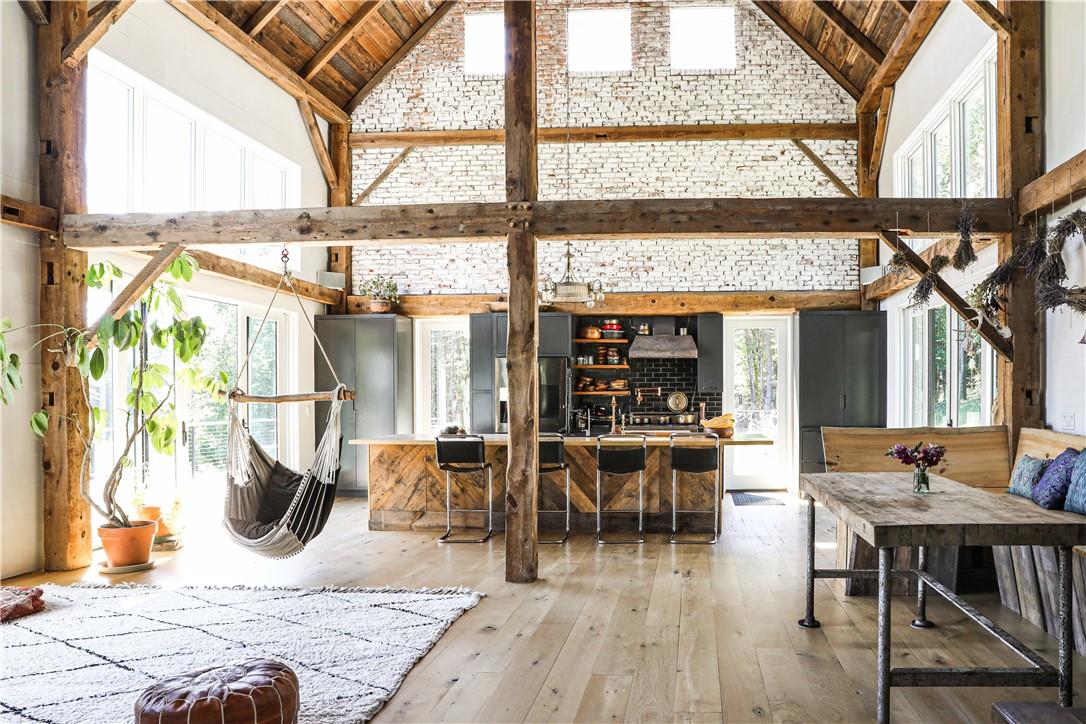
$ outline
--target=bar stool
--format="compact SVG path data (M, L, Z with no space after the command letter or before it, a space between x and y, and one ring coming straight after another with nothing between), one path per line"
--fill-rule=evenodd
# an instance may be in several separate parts
M672 527L669 541L673 544L702 544L711 545L717 542L720 532L720 503L722 480L722 472L720 462L720 442L717 434L710 432L684 432L671 434L669 438L672 473ZM677 475L679 471L693 474L714 473L714 484L713 509L714 521L712 538L708 540L678 540L677 514L682 513L705 513L710 511L703 509L678 509L678 492Z
M647 452L647 440L644 435L622 434L605 434L597 437L596 505L597 509L597 544L641 543L645 542L643 523L644 480ZM638 538L623 540L604 540L602 534L602 474L630 475L638 472ZM610 513L632 513L633 509L606 511Z
M491 464L485 461L485 439L479 435L462 434L464 435L440 435L435 439L438 468L445 472L446 494L446 519L447 525L445 533L437 539L437 543L483 543L491 537L493 519L492 500L493 473ZM451 474L471 474L485 472L487 476L486 494L487 504L486 509L453 509L451 501ZM469 512L487 512L487 525L485 537L477 539L451 539L452 532L451 517L452 512L462 513Z
M567 540L570 534L570 469L565 460L565 448L563 435L556 433L539 433L539 451L538 456L540 488L540 495L542 499L542 488L543 476L550 473L565 471L565 531L560 539L547 539L539 538L538 542L542 544L562 544ZM562 513L563 509L546 510L539 508L538 513Z

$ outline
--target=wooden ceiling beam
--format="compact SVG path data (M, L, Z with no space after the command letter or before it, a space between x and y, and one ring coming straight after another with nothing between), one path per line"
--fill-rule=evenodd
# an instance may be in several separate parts
M1081 200L1086 194L1086 149L1071 158L1022 188L1019 193L1017 212L1021 220L1035 211L1048 212L1055 208L1060 208L1072 202L1076 196Z
M233 211L197 211L174 214L74 214L63 217L67 245L74 249L152 249L172 240L187 245L298 243L316 245L462 242L505 239L511 224L534 223L537 236L556 239L579 238L643 239L648 238L864 238L895 229L919 235L946 236L954 234L963 200L948 198L817 198L640 199L524 202L464 202L406 205L381 205ZM977 218L977 234L1006 234L1014 226L1010 199L979 198L968 201Z
M267 0L261 5L245 23L242 27L243 31L250 36L254 37L261 32L264 28L278 13L286 3L287 0Z
M575 127L538 128L538 140L542 143L606 143L753 140L837 140L854 141L857 137L857 123L736 123L722 124ZM353 148L389 148L469 145L504 145L504 128L490 129L437 130L351 133L350 141Z
M90 50L123 15L133 5L136 0L106 0L96 7L97 12L89 18L87 23L77 36L68 43L63 51L62 62L70 68L76 68L86 57Z
M383 0L367 0L360 8L311 59L302 69L300 74L307 81L312 80L320 71L355 35L359 30L381 7Z
M894 90L894 86L887 86L883 91L878 113L872 147L869 171L869 175L876 188L885 150L885 144Z
M24 12L33 24L38 25L45 25L49 23L49 13L47 3L43 0L18 0Z
M314 110L331 123L349 123L349 116L331 100L311 84L296 73L205 0L167 0L171 6L233 51L262 74L296 99L310 102Z
M964 4L974 11L979 18L995 32L1002 35L1008 35L1011 31L1010 21L992 3L985 0L963 0Z
M919 281L919 275L911 269L898 272L889 272L869 283L864 285L863 294L865 299L872 301L881 301L899 292L909 288ZM956 250L960 240L957 236L940 239L918 253L922 260L929 264L934 257L940 255L952 257ZM996 243L996 239L990 236L974 237L974 247L977 252Z
M361 103L398 65L447 14L456 3L456 0L445 0L434 11L398 49L389 58L348 103L345 108L348 114L353 112Z
M1000 331L984 320L968 304L941 276L935 275L935 292L968 324L1006 360L1014 360L1014 351L1011 341L1000 334ZM880 237L890 249L903 255L909 267L919 276L925 275L929 270L928 262L922 258L895 232L880 233Z
M856 100L862 96L861 89L857 86L835 65L831 62L798 30L791 25L783 15L769 2L765 0L754 0L754 4L795 43Z
M184 252L185 247L177 242L166 243L157 251L152 254L145 264L113 299L110 304L89 329L91 336L88 343L92 346L96 346L98 330L107 319L117 320L132 308L170 265Z
M2 222L44 233L57 233L58 214L57 209L3 195L0 198L0 209L2 209Z
M331 157L317 122L314 110L307 99L298 99L297 104L308 135L322 173L330 190L335 190L338 186L338 181Z
M377 189L414 150L413 146L407 146L400 151L386 166L373 181L367 187L367 188L354 198L352 204L356 206L364 203Z
M858 196L808 145L800 140L796 139L792 139L792 143L801 151L844 196L854 198Z
M853 44L877 66L885 60L885 54L877 44L855 25L829 0L815 0L814 5L825 17L828 21L847 37L849 41Z
M555 304L546 306L547 310L583 315L647 316L652 315L688 315L702 313L752 314L809 311L857 310L861 304L858 290L801 290L796 291L686 292L609 292L604 300L591 309L582 304ZM508 310L508 294L421 294L401 296L396 306L396 313L411 317L456 316ZM347 302L347 314L368 314L368 296L349 295Z
M949 0L926 0L916 4L905 23L901 27L883 63L881 63L869 80L857 107L858 113L874 113L882 99L883 89L896 83L948 5Z

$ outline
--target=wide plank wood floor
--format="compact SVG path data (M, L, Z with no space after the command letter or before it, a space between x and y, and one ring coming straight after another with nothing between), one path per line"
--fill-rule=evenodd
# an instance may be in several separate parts
M488 594L481 604L460 618L409 675L377 720L418 722L615 721L853 722L874 720L875 610L873 599L844 597L840 582L817 582L818 630L803 630L795 624L802 615L804 518L799 500L784 496L787 506L725 506L723 537L716 546L673 546L656 534L644 545L597 546L589 534L576 535L565 546L541 545L541 581L530 585L505 584L502 536L482 545L436 546L434 533L368 532L364 501L341 499L324 533L302 555L283 561L266 561L238 549L216 532L190 533L182 551L160 554L154 571L123 577L101 577L92 570L20 577L10 583L109 581L172 585L233 584L307 586L469 586ZM1009 651L935 596L928 607L937 628L924 631L909 628L911 599L895 598L893 605L893 657L895 666L1021 665ZM895 689L891 698L893 720L900 722L989 722L991 703L998 700L1054 700L1054 689ZM972 599L996 621L1055 662L1055 642L1037 628L1001 608L995 595ZM833 516L818 510L820 565L832 566L835 542ZM1076 690L1086 687L1085 662L1076 656Z

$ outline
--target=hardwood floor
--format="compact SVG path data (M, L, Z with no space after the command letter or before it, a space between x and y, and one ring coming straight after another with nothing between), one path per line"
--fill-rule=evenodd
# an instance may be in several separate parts
M529 585L504 583L503 538L498 535L486 545L437 546L432 533L367 531L364 501L340 499L324 532L302 555L283 561L261 560L227 543L219 532L189 533L184 550L161 555L153 572L106 579L92 570L21 577L5 583L125 581L166 585L203 584L390 586L468 586L487 593L485 601L464 615L414 668L377 720L421 722L602 721L869 721L874 720L875 600L845 597L840 583L817 582L817 614L824 627L806 631L795 624L802 614L804 521L799 501L789 497L787 507L726 505L722 540L715 546L670 546L662 535L651 535L646 545L597 546L591 536L580 533L563 546L541 545L541 581ZM929 599L929 615L938 627L924 631L909 628L911 599L893 600L893 665L1020 665L1012 653L936 596ZM999 700L1055 700L1054 689L894 689L891 698L893 720L900 722L990 721L990 703ZM998 623L1055 662L1055 642L1037 628L1001 608L995 595L972 599ZM832 565L835 539L833 517L819 508L818 554L821 565ZM1084 661L1075 657L1077 690L1086 685Z

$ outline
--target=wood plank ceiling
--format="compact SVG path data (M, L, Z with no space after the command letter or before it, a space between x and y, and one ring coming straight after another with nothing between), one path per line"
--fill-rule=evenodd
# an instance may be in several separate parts
M237 26L252 34L255 40L301 76L310 77L312 84L340 107L350 111L356 103L355 98L442 4L439 0L396 0L392 2L377 0L298 0L262 2L258 0L219 1L210 3Z

